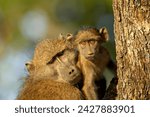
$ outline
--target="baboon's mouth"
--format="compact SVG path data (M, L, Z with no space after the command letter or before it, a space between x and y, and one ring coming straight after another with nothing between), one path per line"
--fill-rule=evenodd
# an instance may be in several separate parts
M93 56L89 56L85 58L89 60L91 61L94 60L95 57Z

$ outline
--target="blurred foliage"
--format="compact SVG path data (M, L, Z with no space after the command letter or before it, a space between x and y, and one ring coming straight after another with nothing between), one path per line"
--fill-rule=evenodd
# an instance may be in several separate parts
M18 87L17 83L15 83L19 78L24 76L22 72L25 72L24 68L24 64L28 59L32 57L35 45L40 39L57 37L58 33L65 33L69 32L73 33L79 29L80 27L85 25L98 27L105 26L107 27L110 33L111 40L113 40L113 25L112 4L112 0L12 0L14 1L8 0L0 0L0 65L1 63L0 70L0 99L10 99L14 98L14 91L16 94L16 86ZM109 43L105 45L111 52L115 59L114 41L110 41ZM11 95L7 94L8 91ZM21 72L17 71L21 69ZM8 90L6 91L2 89ZM14 79L14 81L11 80Z
M97 0L35 0L13 0L13 2L9 0L1 0L0 3L0 36L8 43L12 43L12 41L18 40L18 38L22 40L23 42L23 39L18 26L21 19L26 12L39 9L42 9L47 15L52 22L55 23L59 24L67 28L69 28L69 26L78 27L82 25L88 25L97 26L97 23L99 19L100 15L112 13L112 9L111 5L112 5L111 0L103 0L105 1Z

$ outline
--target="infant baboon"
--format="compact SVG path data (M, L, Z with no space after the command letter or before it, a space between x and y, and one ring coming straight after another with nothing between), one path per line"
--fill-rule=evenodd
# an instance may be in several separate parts
M107 50L101 45L102 43L107 41L109 37L109 35L106 28L102 28L99 30L95 28L92 28L88 27L78 31L75 35L75 43L77 44L77 48L79 52L78 62L77 64L78 66L81 70L83 74L83 82L82 91L86 98L87 99L94 99L94 100L98 99L102 99L105 93L106 87L106 81L103 76L103 72L107 65L109 68L109 65L113 63L110 58L110 56ZM113 66L111 69L115 70Z
M81 78L81 73L77 67L76 68L77 58L78 60L77 55L78 54L71 46L69 42L69 39L67 39L61 38L63 39L58 39L52 40L48 39L44 40L37 45L35 51L34 56L32 61L27 63L26 65L29 72L29 77L25 82L23 88L19 94L17 98L18 99L29 99L33 100L33 99L37 100L44 99L65 99L65 100L69 99L74 100L83 99L82 93L74 86L77 82L78 83Z

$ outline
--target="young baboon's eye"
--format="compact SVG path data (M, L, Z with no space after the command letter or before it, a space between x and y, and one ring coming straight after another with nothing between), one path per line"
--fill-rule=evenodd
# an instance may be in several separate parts
M86 45L86 42L84 41L79 44L83 45Z
M86 42L84 41L82 42L80 42L81 49L82 47L83 49L86 45Z
M92 45L93 45L97 42L95 40L91 40L88 42Z

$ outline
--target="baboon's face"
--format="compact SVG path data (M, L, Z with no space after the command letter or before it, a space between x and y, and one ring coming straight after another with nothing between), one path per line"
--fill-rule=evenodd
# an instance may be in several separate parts
M73 49L74 50L66 50L62 52L57 54L53 59L53 60L48 61L43 65L39 66L39 68L34 71L34 74L38 77L50 78L58 81L69 83L73 85L77 83L78 83L81 78L81 73L77 66L76 65L78 57L78 53Z
M100 47L102 43L107 41L109 38L108 32L106 28L104 27L102 28L98 29L100 30L93 28L89 28L81 30L79 30L77 34L75 36L75 42L77 45L78 50L80 55L84 57L86 59L91 60L89 61L94 61L99 55Z
M50 60L45 61L40 64L38 60L38 63L32 61L27 63L26 64L27 70L28 68L29 73L32 77L37 79L40 78L51 78L51 79L69 83L74 84L78 83L81 77L81 73L79 69L78 69L76 65L78 57L78 53L73 49L67 49L69 50L65 50L62 52L58 53Z
M89 39L87 40L82 41L78 44L78 48L80 55L84 56L85 58L91 61L95 59L96 56L99 52L99 46L100 44L98 43L100 42L94 39Z
M73 50L65 50L62 54L61 56L56 57L56 60L54 61L55 67L59 77L62 78L63 81L70 83L74 85L74 84L78 83L81 77L81 73L79 69L78 69L76 65L77 61L77 53Z

